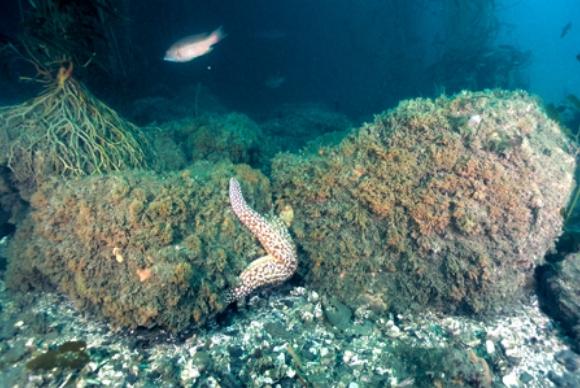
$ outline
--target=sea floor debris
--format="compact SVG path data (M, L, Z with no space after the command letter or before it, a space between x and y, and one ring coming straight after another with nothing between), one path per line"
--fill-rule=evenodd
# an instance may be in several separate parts
M352 388L367 386L421 386L428 382L433 386L467 385L516 387L572 386L579 381L578 371L569 370L574 363L569 360L578 356L570 353L556 326L540 311L536 299L519 306L510 315L486 322L431 313L382 317L363 309L347 312L349 325L334 326L338 320L329 318L332 302L309 289L287 285L279 293L263 292L248 301L249 307L227 316L224 321L180 339L158 331L113 332L103 323L81 313L66 299L53 293L38 294L26 303L20 303L7 293L2 279L0 283L0 303L2 310L0 325L0 379L8 386L60 386L71 383L78 387L97 386L121 386L144 387L162 383L166 386L228 386L279 387L327 386ZM84 341L89 360L79 371L69 368L33 371L26 366L35 357L70 341ZM440 371L431 359L453 360L454 366Z

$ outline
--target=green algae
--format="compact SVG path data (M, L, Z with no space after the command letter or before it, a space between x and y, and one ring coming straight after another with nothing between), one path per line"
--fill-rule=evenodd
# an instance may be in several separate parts
M32 371L41 371L50 370L55 368L60 369L66 369L81 370L90 360L90 356L86 351L87 345L85 341L70 341L59 345L56 349L50 350L35 357L26 364L27 368Z
M417 99L401 102L396 109L376 116L373 122L364 125L335 147L321 147L317 153L306 155L280 154L273 162L273 180L277 207L291 206L296 211L292 231L306 258L303 273L307 283L328 295L336 296L352 307L367 305L378 311L432 308L443 311L481 314L500 310L524 295L533 276L533 265L538 263L560 233L562 222L560 210L567 202L572 187L574 162L565 137L555 123L548 119L534 99L522 92L487 91L461 93L453 98Z
M32 212L21 223L9 247L9 256L19 260L10 260L7 281L10 288L21 291L56 289L70 297L80 308L108 319L116 327L162 327L172 331L179 331L190 325L202 325L207 318L223 309L222 293L236 284L238 276L252 258L263 254L262 249L250 234L243 232L229 206L227 187L230 177L238 176L255 208L261 211L270 207L270 186L266 177L246 165L234 165L228 162L217 163L197 162L188 169L179 172L160 174L138 171L82 178L72 181L54 181L42 186L31 199Z

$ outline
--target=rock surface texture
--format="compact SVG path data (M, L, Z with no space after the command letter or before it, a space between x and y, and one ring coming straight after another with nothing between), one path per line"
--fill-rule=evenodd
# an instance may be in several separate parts
M572 346L576 352L580 352L580 253L574 253L567 256L562 262L548 264L548 269L543 272L542 281L542 290L544 291L543 308L548 311L553 318L559 321L566 332L572 338Z
M30 214L20 223L8 249L9 265L6 278L10 289L27 291L33 289L56 289L69 297L82 309L108 319L116 327L159 327L178 332L191 324L201 324L210 316L223 308L222 295L237 284L237 277L253 257L265 255L259 245L237 220L228 204L228 180L237 175L244 184L244 190L252 200L252 206L260 211L271 208L269 182L261 173L245 165L199 162L178 173L158 174L146 172L130 172L113 175L54 182L42 186L32 198Z
M565 137L557 124L548 118L535 100L523 92L486 91L461 93L451 98L408 100L355 131L337 147L321 148L314 156L280 155L273 162L273 189L278 207L289 206L296 210L292 231L306 258L300 270L310 285L325 293L337 296L352 307L367 304L379 310L435 309L446 312L485 313L502 310L526 294L533 279L533 270L561 233L562 221L560 210L567 204L573 185L574 160Z

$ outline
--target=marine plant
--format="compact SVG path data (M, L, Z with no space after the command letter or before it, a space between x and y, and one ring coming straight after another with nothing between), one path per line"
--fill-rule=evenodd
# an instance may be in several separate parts
M53 80L47 83L45 90L37 97L18 105L0 108L0 164L8 166L22 189L32 189L49 176L78 176L148 166L149 147L145 137L136 126L124 120L114 111L95 97L80 83L72 77L74 64L70 63L66 66L61 66Z
M445 37L435 44L439 45L436 57L426 72L434 84L435 96L443 92L456 93L462 89L479 90L486 88L498 87L511 89L524 86L525 82L521 76L521 69L530 62L531 52L525 52L512 45L496 45L496 39L502 25L498 22L497 10L498 6L496 1L482 0L464 1L449 0L438 2L441 9L441 29L440 34Z
M114 18L119 20L119 14L114 6L114 2L110 0L94 0L90 1L74 0L30 0L19 2L21 21L21 29L15 39L8 39L3 46L6 54L10 53L31 64L37 73L34 77L21 77L44 82L53 74L57 73L62 65L66 63L73 63L78 73L95 68L103 72L109 72L117 71L116 67L122 66L119 53L116 49L117 40L112 28Z
M164 165L166 169L179 168L180 164L175 162L182 160L181 166L187 163L203 160L215 162L229 160L234 163L243 163L263 169L269 161L265 156L264 150L269 150L269 144L260 126L246 115L238 113L205 113L199 116L169 121L153 130L155 136L151 136L157 152L159 162Z
M45 370L50 370L54 368L63 369L70 369L81 370L90 360L90 356L86 351L87 345L85 341L69 341L62 344L55 349L51 349L37 356L29 361L26 365L28 369L34 372Z

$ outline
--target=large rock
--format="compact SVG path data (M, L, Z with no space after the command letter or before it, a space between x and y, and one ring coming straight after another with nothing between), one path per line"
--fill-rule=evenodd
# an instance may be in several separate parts
M223 307L221 297L223 291L233 286L250 259L263 253L254 238L238 221L230 210L227 191L229 177L236 176L242 184L247 198L259 212L270 207L270 187L268 179L248 166L223 163L198 162L189 169L178 173L160 175L146 172L131 172L45 183L31 198L31 213L20 223L9 248L8 286L14 290L49 289L55 288L67 295L82 308L110 319L114 326L127 327L146 326L160 326L177 332L190 324L198 324Z
M157 152L162 160L168 160L172 158L176 150L188 161L208 160L213 161L229 160L234 163L244 163L257 167L262 161L261 154L265 146L264 137L260 126L246 115L237 113L227 114L208 114L164 123L153 137ZM171 142L157 140L171 138ZM172 163L164 163L170 167Z
M447 312L485 313L500 310L525 294L533 277L533 270L561 232L562 220L560 210L567 204L573 185L574 159L568 150L568 144L558 125L546 117L535 100L522 92L488 91L475 93L465 92L450 99L442 97L435 100L419 99L404 101L394 110L376 117L375 121L362 127L336 147L320 149L318 153L310 156L280 155L273 163L274 190L278 207L290 205L295 213L293 232L306 257L302 272L310 284L353 305L368 304L378 309L400 310L429 307Z
M572 345L577 352L580 352L580 253L574 253L565 257L561 262L548 264L542 273L542 288L543 292L542 305L550 314L553 318L561 322L562 326L572 339Z
M298 151L312 141L322 136L328 137L332 135L339 136L352 127L352 123L345 115L331 110L322 105L316 104L284 104L269 114L266 120L260 123L269 137L275 151Z

